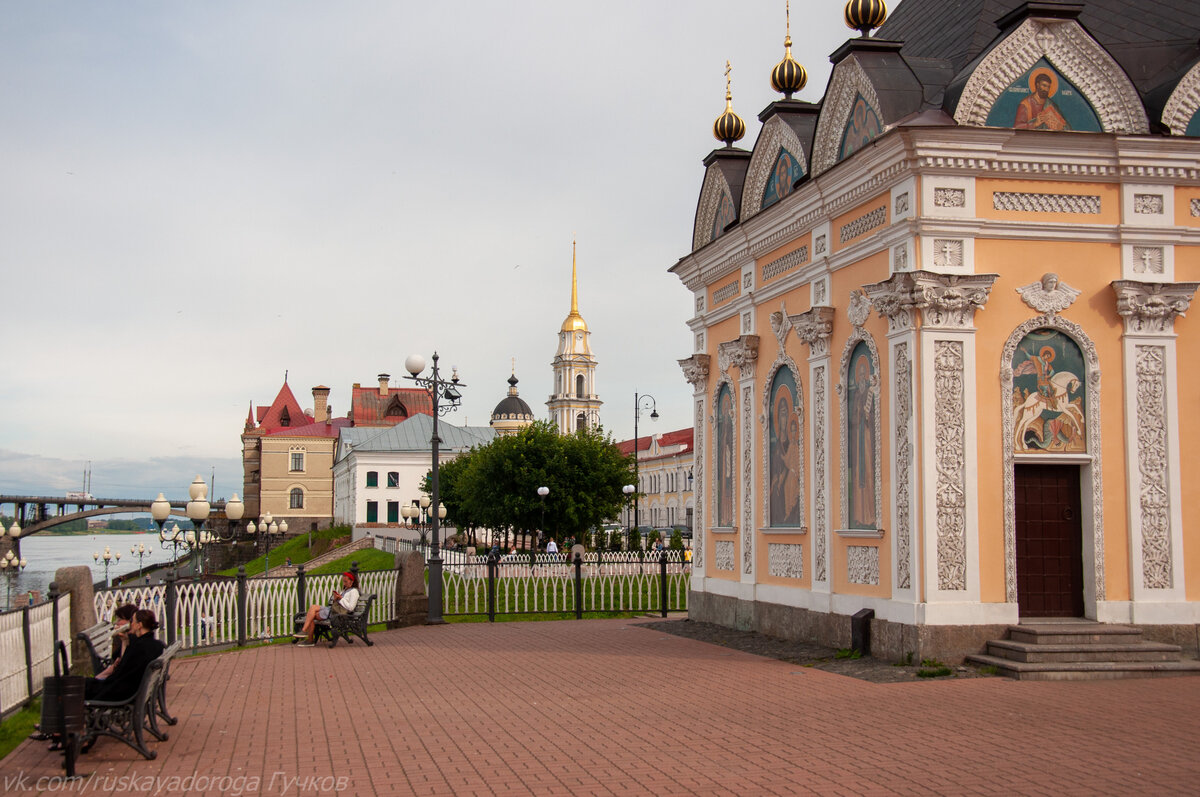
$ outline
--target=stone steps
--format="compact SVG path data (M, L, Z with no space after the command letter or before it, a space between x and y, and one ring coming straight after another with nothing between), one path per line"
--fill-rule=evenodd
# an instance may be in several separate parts
M1181 659L1181 649L1174 645L1143 641L1141 630L1131 626L1109 625L1086 621L1046 622L1033 621L1007 628L1006 639L989 641L985 653L968 656L967 662L995 667L1004 675L1021 680L1089 680L1136 677L1157 677L1200 674L1200 662Z

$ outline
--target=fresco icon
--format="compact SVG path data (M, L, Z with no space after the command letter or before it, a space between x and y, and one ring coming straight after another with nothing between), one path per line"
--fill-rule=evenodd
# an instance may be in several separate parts
M850 156L883 132L881 124L877 113L861 95L856 95L849 121L844 130L839 158L845 158Z
M1028 334L1017 347L1013 360L1013 386L1012 405L1014 436L1014 453L1086 453L1086 388L1083 378L1085 368L1082 354L1077 344L1067 336L1055 330L1041 329Z
M987 118L987 126L1053 131L1083 131L1098 132L1102 130L1098 117L1084 96L1043 57L1001 92Z
M801 526L800 507L800 461L801 439L796 388L794 376L789 368L781 368L777 373L772 384L769 424L769 472L770 486L769 505L771 526L796 527Z
M804 174L803 166L787 149L781 149L764 191L761 207L765 208L781 200L792 192L795 184Z
M724 193L719 204L717 212L715 217L710 240L714 240L720 236L725 230L727 226L735 220L735 215L733 203L728 193Z
M861 342L854 347L849 363L847 401L847 465L849 529L873 529L877 527L876 508L876 459L875 420L876 406L873 385L875 370L868 346Z

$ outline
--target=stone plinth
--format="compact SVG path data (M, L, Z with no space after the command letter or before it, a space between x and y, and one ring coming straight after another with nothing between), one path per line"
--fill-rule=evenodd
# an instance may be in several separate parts
M425 560L420 552L410 551L396 554L395 562L399 571L394 599L395 603L395 619L387 624L390 629L425 623L428 615L428 599L425 593L425 583L424 578Z
M94 603L93 577L90 566L73 566L57 569L54 580L61 595L71 594L70 627L70 637L72 641L72 659L77 665L88 661L86 645L74 639L77 633L96 624L97 618Z

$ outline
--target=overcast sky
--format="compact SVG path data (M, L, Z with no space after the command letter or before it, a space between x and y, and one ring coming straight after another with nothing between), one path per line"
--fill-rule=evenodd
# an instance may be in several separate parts
M240 434L249 404L269 404L287 376L301 406L312 407L311 387L327 384L335 415L346 415L352 383L373 384L381 371L400 379L407 354L438 352L468 386L452 424L484 425L506 391L513 357L522 397L544 418L559 327L569 310L572 237L578 239L579 307L590 328L604 425L619 439L632 437L634 392L654 395L661 418L640 423L642 435L691 426L690 389L675 361L691 355L691 295L667 269L687 252L713 121L724 109L725 59L733 62L734 107L749 125L745 148L752 148L759 112L775 98L768 75L783 53L784 0L550 2L58 2L7 2L0 20L0 291L5 309L0 337L0 493L51 494L80 488L85 463L92 462L92 493L101 497L183 496L194 474L216 475L215 496L241 491ZM794 4L793 53L811 75L800 99L819 100L829 79L829 54L854 33L843 24L841 2Z

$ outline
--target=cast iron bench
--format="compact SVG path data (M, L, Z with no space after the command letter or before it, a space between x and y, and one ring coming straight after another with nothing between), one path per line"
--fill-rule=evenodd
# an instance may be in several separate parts
M350 634L358 635L368 646L373 646L367 635L368 620L372 604L376 598L376 593L361 597L352 613L336 614L331 611L328 621L318 620L315 625L313 642L328 638L330 648L335 646L339 638L344 638L350 643L354 642ZM298 634L302 628L307 613L296 613L294 620L294 626ZM293 645L300 640L293 639Z
M90 656L93 676L98 674L111 663L112 653L113 623L102 621L78 633L75 638L84 643Z
M86 700L85 705L87 714L85 731L81 750L86 753L100 736L109 736L125 743L149 760L156 758L156 752L147 748L144 739L144 731L148 731L159 740L167 740L167 734L158 728L156 706L160 698L160 691L169 658L167 650L148 664L138 689L132 697L122 701ZM180 643L176 642L171 647L176 649Z

